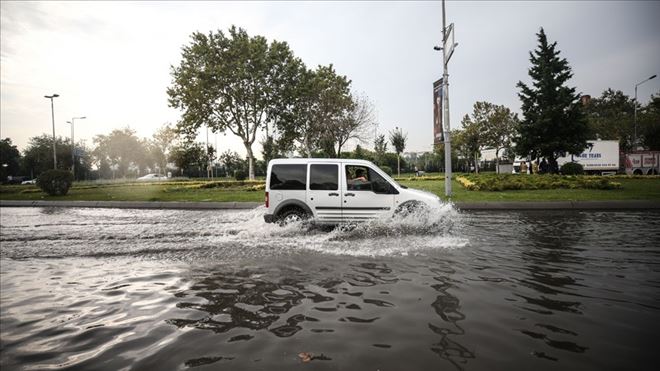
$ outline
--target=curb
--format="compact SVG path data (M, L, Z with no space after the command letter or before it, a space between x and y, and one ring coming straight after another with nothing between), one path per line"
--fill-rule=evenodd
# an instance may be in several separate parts
M82 208L111 208L134 209L172 209L195 210L219 210L242 209L252 209L262 205L262 202L172 202L144 201L57 201L35 200L0 200L0 207L59 207ZM626 201L553 201L539 202L535 201L525 202L459 202L453 204L458 210L561 210L660 210L660 201L634 200Z
M134 209L188 209L192 210L207 209L252 209L263 204L260 202L182 202L134 201L55 201L35 200L31 201L21 200L0 200L0 207L56 207L79 208L111 208Z

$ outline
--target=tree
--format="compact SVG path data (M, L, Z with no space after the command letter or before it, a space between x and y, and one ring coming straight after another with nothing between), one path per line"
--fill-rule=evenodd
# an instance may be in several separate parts
M292 80L299 74L302 63L293 54L285 42L273 41L269 44L263 36L250 37L244 29L233 26L228 30L228 36L220 30L207 35L197 32L193 33L191 43L183 47L181 65L172 68L171 73L173 80L171 86L167 90L170 106L183 110L182 119L178 126L179 131L193 137L202 125L207 125L214 132L228 131L241 138L248 154L250 179L254 179L254 157L252 147L256 139L257 131L264 128L267 123L281 119L281 110L289 104Z
M466 114L463 118L461 123L464 130L456 131L456 149L459 154L466 159L467 165L473 160L475 170L478 174L479 169L478 164L481 150L484 144L484 137L482 127L479 123L472 120L469 115Z
M351 104L344 107L345 111L334 118L330 118L323 135L332 146L330 147L332 151L332 157L341 157L341 152L342 148L349 140L354 139L362 143L366 142L372 127L375 121L374 107L367 97L363 96L353 96Z
M305 69L296 76L292 96L291 104L284 110L277 126L282 138L279 146L286 147L297 141L301 153L310 158L315 151L323 150L326 156L338 157L335 144L341 142L352 124L348 121L341 121L354 106L350 92L351 81L345 76L337 74L331 63L329 66L318 66L315 71Z
M644 106L638 117L639 121L640 133L642 137L642 143L644 147L650 150L660 150L660 94L651 97L651 100L645 108Z
M41 136L33 137L29 139L28 145L23 152L22 162L23 172L34 178L38 177L43 172L53 168L53 154L52 147L53 139L51 135L43 134ZM70 169L72 164L70 141L65 140L61 137L56 137L57 165L57 169ZM77 157L78 163L76 167L76 172L80 179L85 174L89 173L91 164L87 149L78 144L75 151L79 153Z
M178 135L174 127L168 124L164 124L153 134L149 149L150 155L159 174L167 169L167 165L170 152L173 147L177 145Z
M20 168L21 155L17 148L17 146L12 144L11 138L6 138L1 140L0 141L0 181L3 182L7 179L8 176L14 176L18 175Z
M549 44L542 28L538 34L538 47L534 52L530 52L530 60L532 65L528 72L533 81L531 87L519 81L517 85L520 89L519 97L522 102L522 110L524 118L519 126L515 140L517 153L522 156L531 155L534 159L540 156L548 158L552 170L557 171L557 164L556 159L567 154L579 154L586 148L589 130L585 117L579 102L580 94L575 92L575 88L566 86L567 81L573 76L571 69L565 58L560 58L556 42Z
M203 144L192 141L185 141L172 148L170 155L170 159L180 170L180 176L198 177L206 173L207 160L206 151Z
M499 162L500 158L499 154L500 150L510 150L513 136L517 128L519 121L517 115L511 112L510 109L501 105L492 105L491 109L487 118L486 125L483 132L484 140L484 144L495 149L496 165L496 171L499 172Z
M146 149L143 142L135 135L135 131L127 127L123 129L116 129L106 136L102 134L95 136L93 140L95 147L93 151L93 156L100 169L103 162L107 163L117 173L112 173L122 178L128 175L129 168L137 169L138 173L146 162Z
M397 127L395 130L390 131L390 142L395 149L397 157L397 176L400 176L400 154L404 151L406 144L407 138L407 134L402 131L402 129Z
M219 156L220 161L223 165L227 177L233 176L234 172L238 170L242 170L246 167L245 160L242 159L239 154L233 151L228 150L224 152Z
M619 140L621 150L628 151L633 148L634 126L634 101L622 92L608 89L602 92L600 97L590 99L584 108L588 122L590 138L594 139L611 140Z

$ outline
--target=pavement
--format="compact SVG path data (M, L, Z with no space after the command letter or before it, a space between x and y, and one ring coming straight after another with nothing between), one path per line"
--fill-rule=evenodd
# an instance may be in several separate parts
M83 208L113 208L136 209L189 209L193 210L208 209L252 209L262 205L262 202L182 202L134 201L63 201L29 200L0 200L0 207L60 207ZM514 202L454 202L455 207L460 210L660 210L660 201L644 200L628 200L624 201L546 201Z

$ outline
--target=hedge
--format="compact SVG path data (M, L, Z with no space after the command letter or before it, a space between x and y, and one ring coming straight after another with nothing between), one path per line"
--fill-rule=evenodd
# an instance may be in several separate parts
M479 191L531 190L550 189L595 189L608 190L621 188L621 183L613 182L609 177L597 176L577 176L543 175L503 174L490 174L486 175L463 175L457 177L457 181L468 190Z

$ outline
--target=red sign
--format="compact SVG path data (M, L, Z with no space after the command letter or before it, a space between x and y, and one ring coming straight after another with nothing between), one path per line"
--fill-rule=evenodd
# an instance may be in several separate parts
M443 83L442 79L433 82L433 132L434 144L439 144L444 142L443 130L442 123L442 107L443 87Z

